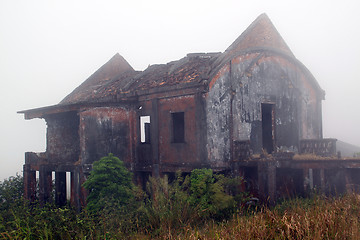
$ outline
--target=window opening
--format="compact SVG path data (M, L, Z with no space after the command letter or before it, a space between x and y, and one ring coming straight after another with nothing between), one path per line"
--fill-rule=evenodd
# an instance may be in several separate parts
M262 105L261 103L262 117L262 139L263 149L267 151L268 153L272 153L274 150L274 123L275 125L274 116L274 104L263 103Z
M140 129L141 143L150 143L150 116L141 116L140 119Z
M175 113L171 113L172 119L172 130L173 136L172 134L173 142L176 143L181 143L185 142L185 129L184 116L184 112L177 112Z

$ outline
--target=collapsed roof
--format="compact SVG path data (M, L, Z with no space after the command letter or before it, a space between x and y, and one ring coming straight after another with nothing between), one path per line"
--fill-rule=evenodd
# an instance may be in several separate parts
M296 59L290 49L275 28L268 16L264 13L259 16L223 53L192 53L181 59L164 64L153 65L142 71L135 71L125 59L120 54L116 54L93 74L58 104L52 106L22 111L18 113L24 113L26 119L38 117L40 118L47 114L78 109L80 105L89 104L95 104L124 101L128 101L137 96L156 91L167 90L174 88L178 89L197 86L206 86L211 78L227 63L233 58L240 54L263 51L272 52L279 54L289 59L299 66L312 81L313 85L319 92L323 94L322 90L315 79L304 65Z

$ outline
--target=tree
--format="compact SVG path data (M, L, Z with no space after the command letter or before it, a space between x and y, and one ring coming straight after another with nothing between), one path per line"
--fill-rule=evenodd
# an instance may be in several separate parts
M132 173L128 171L123 162L118 158L109 153L109 155L100 159L99 161L94 162L92 170L89 177L82 186L90 192L87 198L87 208L90 212L95 213L109 207L110 206L119 208L128 205L134 198L134 185L132 181Z
M0 206L2 207L6 207L10 204L17 202L22 199L24 192L24 190L23 177L19 175L14 176L16 177L12 176L2 182L0 182Z

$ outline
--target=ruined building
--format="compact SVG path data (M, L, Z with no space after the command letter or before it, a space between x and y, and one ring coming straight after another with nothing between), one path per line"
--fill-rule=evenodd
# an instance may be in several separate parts
M42 201L48 201L52 187L53 171L55 176L56 203L64 204L66 195L66 172L71 173L71 201L78 206L83 205L86 193L81 186L95 161L111 152L125 162L126 166L134 173L135 181L144 182L149 175L158 176L180 170L188 172L195 168L209 168L243 176L247 181L248 188L256 194L274 199L283 194L301 194L310 188L336 185L340 190L357 181L359 161L336 158L335 139L322 139L322 115L321 104L324 99L324 92L308 69L296 58L266 15L262 14L222 53L192 53L179 60L163 64L149 66L145 71L135 71L124 58L117 54L113 57L57 105L23 111L25 119L42 118L47 122L47 144L45 153L26 152L24 168L25 194L28 199L34 199L36 194L36 172L39 171L39 196ZM301 153L312 153L313 155L298 155Z

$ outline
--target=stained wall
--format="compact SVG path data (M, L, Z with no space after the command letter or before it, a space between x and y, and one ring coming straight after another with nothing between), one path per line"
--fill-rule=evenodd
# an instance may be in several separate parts
M201 167L206 165L206 157L205 142L204 137L206 126L204 106L204 102L202 94L179 94L176 96L166 96L154 98L141 102L141 109L138 114L138 124L140 116L150 116L151 139L150 143L141 143L138 141L138 151L137 158L139 170L148 171L153 171L155 167L160 172L175 172L176 170L189 171L195 168ZM173 114L183 113L184 127L184 139L180 142L174 141L174 127Z
M47 130L47 135L46 139L47 143L46 152L48 161L53 162L75 162L79 160L79 147L80 143L79 134L79 118L76 112L69 112L65 113L62 113L46 116Z
M128 107L122 107L100 107L83 110L79 113L80 117L80 142L81 162L84 164L90 164L104 156L108 156L108 153L112 153L126 163L130 169L132 169L133 161L135 154L135 147L133 143L137 139L135 130L136 118L135 112Z
M274 108L273 124L275 149L297 151L299 146L299 140L317 138L322 137L321 118L321 98L304 71L295 61L286 57L263 51L259 52L240 54L223 66L210 82L210 89L206 103L208 128L207 132L208 156L213 167L229 167L229 161L232 157L232 147L231 143L235 140L245 141L249 139L252 153L261 153L263 148L262 115L262 103L271 104Z

